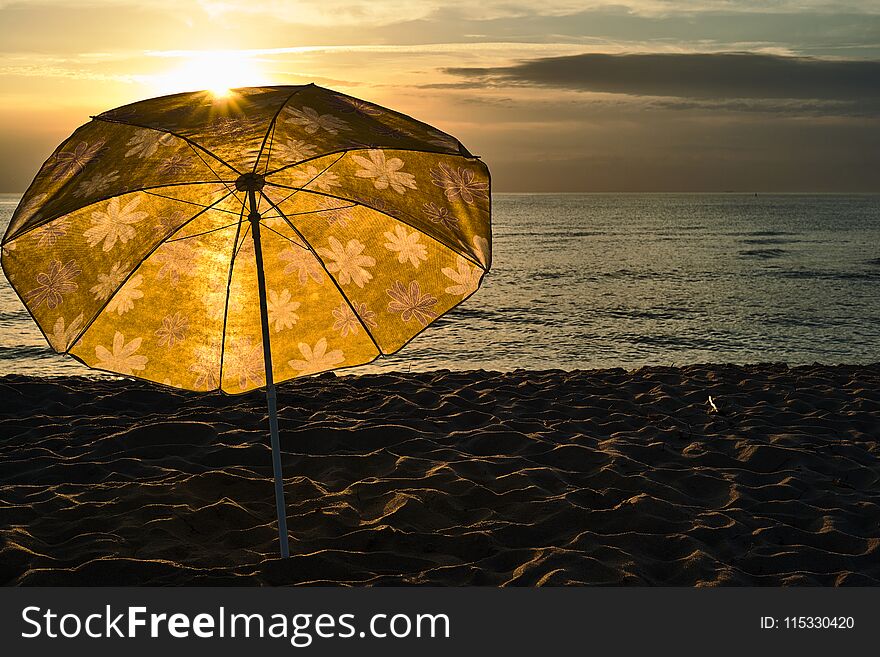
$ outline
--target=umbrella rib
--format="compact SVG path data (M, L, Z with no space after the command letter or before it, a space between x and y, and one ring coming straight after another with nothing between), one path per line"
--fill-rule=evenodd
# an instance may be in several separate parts
M160 239L157 243L131 270L97 310L88 322L85 323L83 328L69 344L69 345L62 354L69 354L71 348L73 348L106 308L110 302L128 281L143 264L162 244L166 243L166 240ZM176 230L179 230L187 225L212 208L210 206L201 210L179 226ZM227 198L231 194L228 194L214 202L215 204L221 202Z
M339 292L344 301L349 307L376 348L380 355L385 353L366 324L360 316L351 301L347 296L338 282L331 273L322 259L311 244L282 211L261 191L260 194L265 197L269 203L284 219L291 228L300 238L309 250L321 265L327 275Z
M97 120L105 122L132 126L155 131L171 135L184 141L195 149L199 149L203 151L219 162L226 166L240 176L242 173L230 164L207 149L188 138L180 134L170 130L153 126L109 118L98 115L90 117L94 120Z
M325 208L321 209L290 213L286 213L288 217L308 215L309 214L315 214L340 210L349 209L357 206L357 203L349 203L349 204L331 208ZM292 194L278 202L278 205L285 202L294 194Z
M211 206L186 200L149 191L142 190L147 194L161 198L172 200L202 208L207 208ZM222 212L234 215L239 214L231 210L222 209L214 207L215 211Z
M171 239L167 239L166 242L175 242L193 238L205 235L229 228L233 226L237 225L238 222L235 222L219 227L208 230L202 232ZM239 218L239 223L241 220Z
M323 192L283 185L276 183L267 181L266 184L289 189L294 189L308 193L327 197L348 202L354 202L355 204L382 214L411 228L418 231L429 238L483 270L486 270L482 264L471 256L455 248L438 238L425 231L420 227L400 218L365 203Z
M229 192L234 194L234 188L230 188L230 184L228 181L224 181L220 175L216 172L199 152L198 152L191 142L189 144L192 149L205 165L217 178L220 183L224 185ZM223 162L226 166L230 166L224 162Z
M246 228L245 232L240 243L236 245L235 251L233 255L233 260L238 257L239 252L243 247L246 241L247 236L250 230L250 224Z
M272 151L272 148L274 144L274 134L277 126L273 118L273 121L270 126L271 134L268 144L268 149L266 155L266 166L263 172L263 176L268 169ZM253 172L256 173L256 170L259 164L260 159L262 156L262 145L261 150L255 163Z
M291 93L280 106L275 113L263 138L252 172L256 173L264 149L271 132L271 140L269 143L269 148L267 155L266 170L268 170L269 162L269 158L271 155L272 143L274 140L274 133L278 117L293 97L307 87L305 86L300 86Z
M462 158L466 160L481 160L480 156L470 155L464 155L460 153L450 153L440 150L419 149L408 147L403 148L391 146L377 146L348 147L332 151L326 152L295 162L288 164L271 171L265 173L264 177L270 176L289 168L297 166L325 157L342 153L377 150L388 151L397 151L438 155L456 158Z
M225 355L226 332L228 319L229 298L234 267L235 258L237 254L239 237L246 203L242 200L242 208L240 213L233 245L230 261L227 279L227 285L223 315L223 326L221 336L220 368L218 379L218 389L222 390L223 380L223 370Z
M264 228L284 239L301 248L309 251L308 247L307 247L297 242L289 237L274 229L270 227L261 221L262 228Z
M304 184L302 187L287 187L295 190L278 203L284 203L300 191L309 191L302 188L306 187L311 184L341 160L345 155L347 151L342 151L338 158L337 158ZM276 183L267 183L271 185ZM283 185L275 185L278 186L283 187Z
M49 224L61 218L83 210L102 202L130 194L141 192L158 196L163 196L150 191L153 189L161 189L167 187L173 187L191 185L212 184L216 181L197 181L193 182L169 183L125 190L118 193L112 194L94 199L86 204L68 212L56 216L52 216L47 220L30 227L25 231L7 240L4 238L3 245L7 244L12 241L16 240L29 234L33 231ZM173 197L162 197L171 200L185 202ZM202 207L211 207L209 206L199 206Z

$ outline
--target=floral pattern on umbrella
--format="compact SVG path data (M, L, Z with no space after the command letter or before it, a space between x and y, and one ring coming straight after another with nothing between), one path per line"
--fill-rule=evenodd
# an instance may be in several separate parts
M369 362L380 355L394 353L435 320L475 292L492 262L488 169L451 136L397 112L312 85L238 90L230 103L201 92L152 99L104 113L76 131L44 164L14 215L3 241L3 269L54 349L67 352L92 367L179 387L240 393L266 384L255 254L245 192L235 187L241 173L252 171L266 178L258 200L273 374L276 381Z

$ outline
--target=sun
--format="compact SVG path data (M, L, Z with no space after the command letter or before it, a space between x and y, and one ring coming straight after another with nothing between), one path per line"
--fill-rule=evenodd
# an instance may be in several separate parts
M217 98L229 97L231 89L247 86L258 86L266 83L265 77L256 61L248 54L237 51L202 51L180 55L183 60L181 65L167 73L156 76L155 81L156 91L161 94L168 94L189 91L208 90Z

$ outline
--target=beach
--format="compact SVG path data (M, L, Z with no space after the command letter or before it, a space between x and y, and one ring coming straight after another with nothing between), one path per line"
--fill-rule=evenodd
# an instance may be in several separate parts
M278 559L266 402L262 392L233 396L178 391L124 378L0 376L0 581L7 585L620 585L875 585L880 583L880 364L853 366L760 364L561 371L447 371L340 376L328 374L281 383L277 394L292 558Z

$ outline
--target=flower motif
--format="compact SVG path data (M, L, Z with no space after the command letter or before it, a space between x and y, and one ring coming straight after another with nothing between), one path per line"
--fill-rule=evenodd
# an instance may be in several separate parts
M291 293L285 288L279 293L273 290L268 290L267 303L268 316L270 324L274 323L276 333L284 329L293 327L299 319L299 315L294 312L299 308L302 303L291 300Z
M352 302L350 306L348 303L342 302L340 306L332 310L332 314L335 320L333 325L333 329L339 332L341 337L345 337L350 334L355 335L359 333L361 322L368 327L377 327L376 313L368 309L365 302Z
M109 298L123 283L127 275L130 271L127 264L123 265L117 261L111 268L108 273L99 273L97 276L97 284L91 287L90 289L96 301L103 301Z
M92 227L84 231L83 235L92 248L103 241L102 250L106 252L111 250L118 241L123 244L130 240L136 233L133 225L148 216L146 212L135 210L142 199L137 195L123 207L119 197L114 197L107 205L104 211L96 211L91 213Z
M116 293L111 299L106 308L106 312L115 312L120 316L133 309L134 303L137 299L143 298L144 292L139 289L144 277L140 274L136 274L127 281Z
M218 386L217 375L216 373L219 369L220 352L219 345L197 345L193 351L194 362L189 367L189 371L195 375L193 379L193 387L199 389L216 389Z
M189 240L176 241L166 242L161 248L156 251L153 257L156 262L161 264L156 276L159 281L167 278L172 287L177 287L181 274L192 274L197 252ZM195 247L200 246L197 241Z
M490 257L490 246L488 240L478 235L475 235L472 241L479 261L484 267L488 264Z
M189 160L179 153L175 153L163 159L161 163L158 165L157 169L161 174L171 176L180 175L186 172L190 164Z
M331 191L331 187L341 187L337 174L326 170L320 172L315 166L309 165L304 168L291 171L292 180L293 186L311 189L317 189L327 192Z
M474 204L477 199L488 199L488 183L476 179L476 175L473 170L460 167L453 167L441 162L436 168L432 167L430 171L433 184L443 189L447 198L452 201L458 198L468 204Z
M237 118L231 117L219 117L211 121L211 127L216 135L230 136L235 133L241 133L245 131L252 125L252 121L244 117Z
M459 145L458 141L449 135L436 130L428 130L427 133L430 138L429 143L438 147L457 152L459 151Z
M438 300L430 294L423 294L417 281L411 281L408 287L400 281L395 281L390 289L385 290L387 294L392 300L388 303L388 311L400 314L403 321L407 322L414 320L423 326L427 325L429 321L437 317L437 313L430 309L437 304Z
M427 260L427 250L426 246L420 243L420 235L417 231L409 232L402 225L396 225L393 232L385 232L384 235L388 241L384 245L386 249L397 253L398 262L402 264L408 261L413 267L418 268L421 261Z
M345 360L343 351L336 349L327 352L328 344L326 338L321 337L313 347L305 343L299 343L298 347L304 359L297 359L288 361L288 365L293 369L298 371L300 375L311 374L334 368Z
M226 299L226 312L231 314L240 312L251 298L250 290L246 289L241 276L233 278L228 284L228 293L224 285L223 294ZM223 310L221 307L221 315Z
M136 354L142 342L142 337L136 337L126 344L124 335L120 331L115 331L111 350L101 345L95 347L95 354L98 361L94 366L97 368L130 375L135 371L145 370L148 360L146 356Z
M373 183L376 189L384 190L390 187L399 194L404 194L406 188L416 189L415 179L413 175L399 170L404 166L404 161L396 157L387 160L384 151L375 149L368 151L369 159L358 155L353 155L352 160L362 168L354 173L357 177L374 179Z
M52 333L48 336L51 344L59 352L64 351L70 347L70 344L78 334L83 322L84 317L83 313L79 313L67 326L64 317L59 317L54 324Z
M353 138L340 138L339 145L349 150L366 150L378 148L378 144L374 141L369 141Z
M285 274L291 274L297 272L299 280L301 284L306 284L310 278L320 285L324 280L324 271L320 263L310 250L292 245L283 250L279 255L280 259L287 262L284 271Z
M175 210L163 214L157 218L157 228L161 235L167 236L173 233L185 222L187 215L181 210Z
M185 339L189 324L188 317L178 311L171 315L165 316L162 321L162 326L155 331L155 335L160 339L156 342L161 346L173 347L176 344L181 342Z
M41 213L36 212L48 197L49 193L40 193L29 198L19 206L14 215L16 219L22 222L31 222L39 220Z
M459 222L457 218L451 215L448 208L443 206L439 206L432 202L428 202L423 204L422 208L424 213L431 222L439 224L448 229L453 230L457 228Z
M129 119L135 117L138 113L137 109L130 106L122 106L124 107L117 108L103 112L97 117L119 120Z
M352 282L360 288L367 282L372 279L372 274L365 268L375 266L376 262L373 257L363 254L365 245L353 238L344 246L334 236L328 238L329 249L323 248L317 249L318 254L324 258L329 272L336 273L340 285L346 285Z
M164 147L170 145L174 139L173 135L158 130L146 129L140 129L128 140L127 145L130 148L125 152L125 157L135 156L141 159L150 157L155 154L160 147Z
M479 268L471 265L468 261L461 257L457 258L457 269L446 267L441 269L442 273L455 283L444 290L448 294L465 297L477 289L482 272Z
M406 139L413 137L406 130L392 125L388 125L381 123L376 123L370 126L373 132L381 136L396 140Z
M82 169L104 149L105 140L99 140L90 144L87 142L79 142L71 151L62 151L54 155L52 166L51 178L57 181L79 173Z
M230 316L241 311L249 297L245 290L240 277L235 277L231 281L225 276L213 275L206 282L207 290L202 300L211 319L221 319L226 315Z
M320 114L312 108L307 106L304 106L299 109L291 107L285 107L284 112L290 116L284 123L292 123L301 126L308 134L315 134L322 129L330 134L336 135L339 130L346 130L350 129L347 122L331 114Z
M249 382L253 383L256 388L264 383L265 375L265 368L263 357L261 340L253 340L249 337L245 336L240 338L233 338L224 352L224 359L223 368L233 380L237 379L238 387L243 390L248 387Z
M53 309L57 307L63 302L65 294L74 292L78 289L78 285L74 280L83 272L74 259L63 264L58 260L51 260L47 271L38 273L36 279L38 286L25 294L27 301L33 304L32 309L38 308L45 302L49 309Z
M377 196L366 197L361 204L370 209L387 214L393 214L393 211L388 201L380 195L375 195Z
M344 206L339 208L331 208L322 211L322 216L326 219L328 226L334 226L344 228L352 218L351 209L349 206Z
M288 139L283 142L276 142L272 148L272 154L275 158L288 163L288 164L301 161L315 156L317 151L315 146L304 141L293 139Z
M337 95L330 102L343 113L355 113L367 116L378 116L383 113L382 109L377 106L362 100L356 98Z
M70 221L64 218L59 218L34 230L34 236L38 238L38 246L54 246L57 242L59 237L65 236L70 226Z
M85 179L77 185L73 192L73 196L78 197L87 197L95 195L105 191L111 184L119 179L118 171L115 170L107 173L97 173Z

